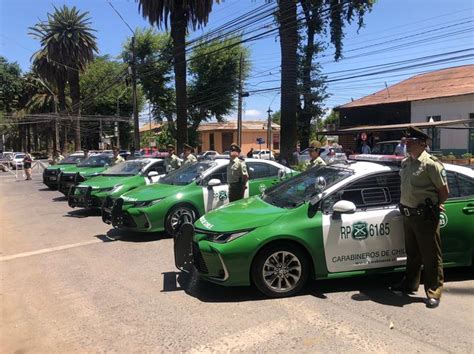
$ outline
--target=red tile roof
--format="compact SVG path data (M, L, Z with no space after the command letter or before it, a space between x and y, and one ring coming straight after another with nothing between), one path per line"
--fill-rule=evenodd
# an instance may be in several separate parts
M413 101L470 94L474 94L474 65L466 65L457 67L448 68L414 76L406 80L370 95L358 99L338 107L339 108L348 108L399 102Z

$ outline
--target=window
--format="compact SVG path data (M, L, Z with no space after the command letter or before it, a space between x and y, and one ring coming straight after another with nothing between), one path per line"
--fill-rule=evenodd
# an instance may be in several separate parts
M440 148L440 132L439 128L433 127L427 129L427 134L430 136L431 140L431 150L439 150ZM435 115L437 116L427 116L425 121L429 122L431 121L436 122L441 121L441 116L439 115Z
M223 185L227 183L227 166L222 166L224 167L221 167L217 170L211 174L203 180L203 185L207 185L210 180L213 179L219 179Z
M399 203L400 197L400 177L397 172L393 172L363 178L332 194L323 201L322 208L324 212L329 213L335 203L340 200L347 200L353 202L357 208L363 208L381 206L394 205Z
M152 171L156 171L159 175L167 173L166 172L164 165L162 161L161 161L154 164L149 168L147 173L151 172Z
M276 150L280 149L280 134L273 134L272 141L273 145L273 149L277 149Z
M453 172L448 170L447 176L449 191L449 199L454 198L461 198L470 197L474 196L474 180L471 178L462 174Z
M250 179L268 178L269 177L278 176L278 171L280 170L276 167L268 164L261 163L257 163L251 162L253 163L247 163L249 176Z
M215 150L214 135L214 133L210 133L209 138L209 150Z

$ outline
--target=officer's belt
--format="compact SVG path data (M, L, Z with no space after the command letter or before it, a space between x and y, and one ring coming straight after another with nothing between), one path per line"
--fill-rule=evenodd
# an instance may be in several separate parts
M399 206L400 212L404 215L408 217L413 216L417 216L424 215L425 209L423 208L410 208L400 204Z

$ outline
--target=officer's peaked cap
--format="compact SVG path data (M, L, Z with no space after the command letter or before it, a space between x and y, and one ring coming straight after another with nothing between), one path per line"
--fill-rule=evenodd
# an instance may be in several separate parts
M241 152L241 148L237 145L238 144L232 143L230 147L231 152L232 151L236 151L240 153Z
M420 129L413 126L409 126L405 132L404 136L409 139L411 138L414 139L418 139L423 140L425 141L429 139L429 136L421 130Z

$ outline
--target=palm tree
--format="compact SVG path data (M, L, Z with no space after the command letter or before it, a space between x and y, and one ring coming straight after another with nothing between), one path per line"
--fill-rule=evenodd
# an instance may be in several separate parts
M136 0L139 4L139 11L141 11L144 18L147 18L151 25L156 25L168 28L168 22L170 23L171 35L173 42L173 50L175 79L177 123L177 139L178 151L181 152L183 144L187 142L187 103L186 80L186 66L185 39L188 25L194 30L206 24L208 20L209 15L212 10L213 0ZM220 0L215 0L218 4Z
M80 151L81 147L80 120L79 121L81 103L80 96L79 73L83 72L88 63L93 60L94 54L98 52L94 30L90 26L91 22L87 12L80 13L76 7L69 8L65 5L60 8L54 7L54 13L47 13L48 19L46 22L41 22L30 28L30 33L41 41L42 49L35 54L34 58L39 60L41 64L47 67L43 70L38 71L41 73L49 72L54 72L55 80L61 95L64 93L61 86L67 78L69 85L72 101L72 113L77 116L75 128L75 149ZM65 109L65 96L60 98L60 106Z

